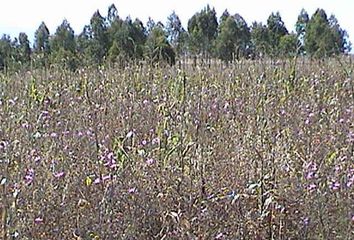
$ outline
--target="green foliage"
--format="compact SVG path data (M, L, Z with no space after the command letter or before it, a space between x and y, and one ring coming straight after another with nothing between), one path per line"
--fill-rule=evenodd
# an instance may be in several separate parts
M38 28L35 33L34 50L35 52L40 53L50 54L50 49L49 38L50 34L48 29L45 23L43 21Z
M211 9L209 5L200 12L195 14L188 22L188 31L190 38L190 49L192 53L197 54L202 54L206 57L212 53L212 47L215 40L217 36L218 23L217 21L215 8Z
M222 26L227 19L230 15L230 14L226 8L220 18L219 31L222 27Z
M113 4L111 4L108 9L107 19L108 23L109 27L110 26L119 19L118 12L118 11L115 5Z
M22 65L28 65L31 59L31 52L30 43L28 39L28 37L26 33L21 32L19 35L18 55L18 59Z
M304 46L304 42L306 31L306 27L310 19L308 14L305 9L302 9L299 15L296 23L295 28L300 46L299 52L300 54L304 54L305 51Z
M332 15L328 20L326 12L322 9L317 9L306 26L305 47L306 52L311 56L318 58L328 57L342 53L347 53L350 49L350 45L347 39L347 35L345 31L341 29L338 23L336 18Z
M233 16L229 16L225 19L221 21L219 34L216 40L216 44L215 45L217 56L221 59L225 61L231 61L235 59L239 59L241 57L246 57L248 53L248 49L250 45L250 31L244 19L239 15L237 14Z
M279 12L275 13L272 13L269 17L267 21L268 34L268 38L270 49L268 50L270 50L269 54L272 56L279 56L280 53L279 48L280 39L284 36L288 34L288 32L283 21L282 20Z
M162 26L156 25L151 31L147 39L146 44L146 56L150 63L164 62L168 63L170 65L174 65L175 63L175 57L176 59L175 53L172 47L168 41L167 38L166 34L163 29Z
M251 38L253 50L256 57L262 57L269 53L270 52L269 35L269 31L267 27L261 23L257 22L253 22L251 29Z
M34 60L35 66L43 67L48 65L48 58L50 54L50 45L49 41L50 33L47 27L43 21L38 28L35 33L34 48L34 52L35 54L33 58Z
M107 16L102 16L98 10L92 15L89 24L85 26L80 34L76 35L67 20L64 20L52 36L43 21L35 32L33 48L32 50L28 37L25 33L20 33L18 37L13 39L7 35L3 35L0 41L0 70L15 70L32 67L36 68L43 67L48 68L51 64L75 70L79 66L100 66L117 62L124 64L144 60L144 58L153 62L166 62L173 65L179 56L192 57L196 61L198 55L208 61L213 57L229 62L236 59L270 57L274 58L291 57L297 54L320 58L329 57L350 52L351 48L347 33L340 25L333 14L328 19L325 10L318 9L311 18L303 8L299 15L295 26L296 34L289 34L279 12L273 13L268 17L266 24L254 22L249 28L244 18L238 14L231 16L227 9L223 12L218 23L215 9L208 5L189 19L186 31L183 27L180 19L175 12L168 16L166 27L160 22L156 22L150 17L146 26L138 19L132 20L129 16L124 20L119 17L117 7L113 3L108 7Z
M66 68L73 71L77 69L80 64L80 62L75 52L70 51L63 48L61 48L51 55L51 60L52 64L56 65L63 68Z
M279 46L280 56L287 57L293 57L297 55L297 47L298 39L296 34L291 33L283 36L280 39Z
M74 31L67 20L63 20L62 24L58 27L54 35L51 39L51 50L54 52L58 51L62 48L66 51L75 52L76 50L76 43L74 33Z
M15 45L13 41L12 43L10 36L5 34L1 37L0 42L0 70L7 69L10 67L12 67L15 61Z
M175 51L178 55L185 54L187 51L187 41L188 35L184 28L183 27L181 21L176 13L173 10L173 12L168 18L166 27L166 31L168 36L168 40L171 45L174 49Z
M108 52L108 56L107 58L109 62L113 63L117 61L120 55L121 51L118 44L116 40L115 40L111 46Z
M51 39L51 52L52 50L51 59L51 63L56 64L62 67L66 67L72 70L76 69L78 65L78 60L76 54L76 49L77 49L75 37L74 32L67 20L64 20L61 25L57 29L55 35Z
M133 22L129 17L124 21L118 19L113 23L109 29L110 34L113 41L112 45L110 46L109 53L109 58L111 61L119 56L127 60L131 60L140 59L143 57L144 45L146 40L145 29L141 21L137 19Z
M108 44L109 44L108 40L107 27L106 22L104 17L102 17L99 11L96 11L93 15L90 21L89 36L88 47L87 51L88 55L91 59L92 62L98 64L102 63L107 53L108 49Z

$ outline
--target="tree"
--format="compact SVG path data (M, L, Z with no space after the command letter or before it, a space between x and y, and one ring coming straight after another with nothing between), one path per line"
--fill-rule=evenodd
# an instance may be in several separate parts
M68 21L64 19L61 25L57 29L55 33L50 42L51 44L51 62L59 65L63 67L66 67L72 70L76 69L78 64L78 60L76 56L76 42L75 38L74 31L71 27Z
M133 22L129 16L124 21L120 20L116 20L116 22L111 26L115 28L111 32L111 39L113 42L109 50L109 57L111 62L117 60L118 57L127 59L128 60L139 59L143 58L144 46L146 40L145 29L141 21L137 19Z
M175 63L175 53L172 47L169 42L168 43L167 37L162 27L157 25L151 31L147 39L146 44L146 56L149 60L151 63L164 62L168 63L170 65L174 65Z
M28 37L26 33L21 32L19 35L19 39L18 54L19 60L22 64L26 64L30 62L31 52L30 43L28 39Z
M345 31L341 29L338 22L334 16L331 16L329 21L326 12L322 9L317 9L315 13L313 14L306 27L305 44L305 49L307 54L313 57L320 58L327 57L344 53L350 50L350 44L347 39L347 35Z
M188 22L188 31L190 38L190 48L193 53L197 54L201 54L205 57L209 57L211 55L213 43L217 36L218 24L216 16L216 12L214 8L212 10L208 4L201 12L195 14Z
M335 53L338 54L342 53L346 53L350 52L351 48L351 44L349 41L349 37L346 31L341 28L336 17L333 15L331 15L329 19L328 19L330 27L335 43Z
M90 27L91 33L90 46L89 48L91 57L94 63L102 63L103 60L107 53L108 49L109 41L108 43L107 26L105 20L101 15L99 11L97 10L93 15L90 21Z
M35 32L34 41L34 62L36 66L42 67L48 65L48 58L50 54L50 45L49 41L50 33L45 23L43 21Z
M279 12L275 13L272 13L269 17L267 21L268 34L268 38L270 49L268 50L270 50L269 54L272 56L278 56L279 54L279 47L280 39L284 36L288 34L288 32L282 19Z
M279 50L280 56L289 57L293 57L297 55L297 47L298 39L296 34L295 33L291 33L283 36L280 38L279 46Z
M173 11L173 12L168 18L166 29L168 40L171 45L179 55L186 51L186 32L181 23L180 19L177 14Z
M91 34L91 29L89 25L85 25L81 33L77 36L77 41L76 39L77 45L77 49L79 58L82 64L85 65L92 63L92 58L90 54L91 50L90 49L90 42L92 37Z
M149 17L147 22L146 25L146 35L149 35L150 34L152 30L156 25L155 21L150 17Z
M114 40L113 43L108 52L108 58L107 56L108 61L112 63L116 62L119 58L121 54L121 51L119 46L116 40Z
M35 33L34 47L34 51L37 53L43 53L47 56L50 52L50 48L49 39L50 33L45 23L43 21L38 28Z
M227 19L230 15L227 9L226 8L220 18L219 30L220 28L221 30L221 27L223 24Z
M295 27L296 32L299 45L299 52L300 54L304 54L305 51L304 46L304 42L306 31L306 27L309 21L309 16L305 9L302 9L298 17Z
M0 70L9 69L7 68L13 67L13 66L15 62L15 45L13 41L12 43L10 36L5 34L4 34L0 40Z
M62 23L57 29L54 35L51 40L51 45L50 45L53 52L57 51L62 48L66 51L75 52L76 50L76 44L74 32L69 23L65 18Z
M248 55L248 51L250 44L250 31L244 19L237 13L236 15L227 17L220 25L220 32L216 40L216 51L219 58L225 61L231 61L235 59L239 59L241 57L245 57Z
M111 26L118 18L119 20L118 11L115 5L113 4L111 4L108 9L107 19L108 23L108 26Z
M269 31L267 27L261 23L255 22L253 22L251 29L251 39L253 52L256 58L257 57L262 57L269 53L270 51L269 35Z

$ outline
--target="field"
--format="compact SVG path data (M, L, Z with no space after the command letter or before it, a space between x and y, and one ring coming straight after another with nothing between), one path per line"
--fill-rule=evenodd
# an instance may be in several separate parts
M346 57L339 61L334 59L320 62L298 59L295 66L294 61L278 62L246 61L228 65L217 64L179 69L175 67L130 66L123 69L117 68L83 69L74 73L62 69L36 70L9 75L0 74L0 181L1 239L354 239L354 95L353 64Z

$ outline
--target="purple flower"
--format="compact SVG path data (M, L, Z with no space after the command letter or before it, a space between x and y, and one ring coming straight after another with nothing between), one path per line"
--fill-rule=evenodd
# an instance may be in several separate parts
M29 129L30 126L29 126L28 122L24 122L23 124L22 122L22 126L21 124L22 128L27 129Z
M43 223L43 218L39 217L38 217L34 219L35 224L39 224Z
M339 184L336 180L332 180L330 183L330 188L333 190L338 190L340 187L340 182Z
M220 233L216 235L215 238L216 239L222 239L224 235L222 234L224 233Z
M307 217L302 219L304 225L308 225L309 223L309 218Z
M142 147L143 146L147 145L147 141L146 140L142 140L141 145L142 143Z
M346 185L349 189L354 183L354 175L352 175L348 180L346 184Z
M55 138L59 137L58 136L58 134L54 132L50 134L50 137Z
M57 178L61 178L65 176L65 174L63 171L61 172L54 173L54 177Z
M25 180L26 185L30 185L33 181L34 179L35 173L33 168L29 168L31 169L28 169L26 174L24 178Z
M316 184L312 183L313 184L310 184L307 188L310 192L314 191L316 188Z
M109 167L107 168L113 169L117 167L116 160L116 158L113 152L110 152L106 151L102 154L101 159L103 163L104 161L104 166Z
M312 179L315 175L315 173L311 171L307 173L306 178L308 180Z
M304 167L304 169L305 173L306 171L306 177L304 177L308 180L312 179L316 177L317 165L316 163L310 162L308 163L302 167Z
M157 145L160 144L160 139L157 137L153 139L152 142L153 145Z
M350 143L354 142L354 132L349 132L348 135L348 140L346 140Z
M111 180L111 176L110 175L107 175L103 176L101 178L99 177L95 179L93 183L96 184L100 184L102 181L102 183L107 181Z
M107 181L111 179L111 176L109 175L105 175L107 176L102 176L102 180L103 182Z
M150 158L146 160L146 164L149 165L151 165L155 163L155 160L151 158Z
M101 179L100 178L96 178L93 183L96 184L97 184L101 183Z

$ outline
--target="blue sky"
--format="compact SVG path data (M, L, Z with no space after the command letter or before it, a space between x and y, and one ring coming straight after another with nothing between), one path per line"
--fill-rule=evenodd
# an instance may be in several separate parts
M0 34L8 33L14 38L21 31L25 32L32 38L35 30L43 20L46 23L51 33L54 33L57 27L65 17L69 21L76 34L80 33L84 25L89 23L91 17L95 10L99 9L102 15L106 15L108 6L113 2L116 6L120 17L124 18L130 15L133 19L138 17L145 23L150 15L156 21L166 22L167 17L174 9L181 19L184 26L186 26L189 18L196 12L199 11L208 4L217 10L218 18L227 7L230 14L239 13L250 24L254 21L261 21L265 23L272 11L279 11L288 29L293 30L299 13L302 8L306 9L310 15L319 7L324 9L328 15L333 14L336 16L342 28L346 29L349 34L351 43L354 43L354 15L353 17L354 4L353 0L273 0L187 0L151 0L147 1L131 0L41 0L0 0L0 3L2 11L0 15Z

